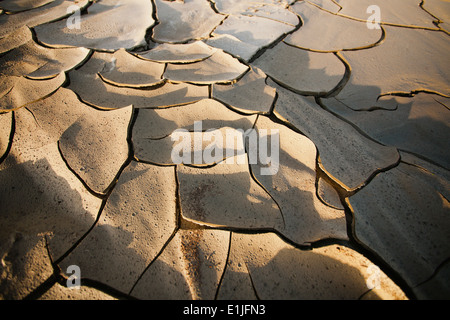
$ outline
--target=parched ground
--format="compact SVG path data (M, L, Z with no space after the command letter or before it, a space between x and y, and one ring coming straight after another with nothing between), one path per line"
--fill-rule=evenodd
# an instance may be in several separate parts
M450 2L446 0L256 0L97 0L1 0L0 11L0 299L193 299L197 300L364 299L450 299L450 26Z

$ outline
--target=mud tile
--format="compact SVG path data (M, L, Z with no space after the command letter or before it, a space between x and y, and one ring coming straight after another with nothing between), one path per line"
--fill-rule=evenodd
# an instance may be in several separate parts
M40 81L42 80L32 80L22 77L6 77L6 82L11 84L9 91L5 92L2 84L0 93L4 94L0 101L0 110L5 111L9 111L16 110L48 96L54 92L65 83L66 79L65 73L61 73L55 77L48 80Z
M185 44L170 44L166 43L157 45L156 47L148 51L136 53L139 57L153 61L157 62L166 63L187 63L196 62L204 60L208 58L217 51L217 50L207 45L201 41L194 41L196 42Z
M320 53L308 51L292 47L282 42L281 42L272 49L269 49L260 57L254 61L254 65L261 69L268 75L276 80L277 82L302 94L315 95L323 95L332 91L339 83L343 79L345 72L345 65L333 53Z
M401 164L397 167L378 175L363 189L347 200L354 213L356 237L379 255L413 287L428 279L442 262L448 258L450 252L448 231L450 227L448 217L450 210L450 203L436 189L430 181L433 177L427 172L406 164Z
M153 110L149 109L141 109L134 125L132 139L136 157L140 160L161 164L170 165L174 164L173 155L176 150L183 151L182 159L191 159L188 163L199 165L217 163L227 156L227 150L225 145L228 133L227 129L238 134L244 132L252 127L257 116L242 116L231 111L222 104L212 99L206 99L193 104L177 107ZM206 149L212 149L211 154L211 160L207 160L203 156ZM198 162L192 157L200 152L201 158ZM232 150L235 156L238 149L229 149L229 154ZM186 135L181 134L180 130L185 130ZM215 151L221 151L222 156ZM235 129L242 131L236 133ZM233 148L238 145L233 144Z
M66 72L75 68L84 62L89 56L90 50L83 48L74 48L54 49L44 47L31 40L11 50L0 57L0 73L4 76L25 76L34 79L48 79L56 76L62 72Z
M48 4L34 9L21 12L14 14L2 14L0 17L0 38L24 26L31 28L54 21L58 20L65 17L69 14L74 12L77 10L82 10L87 7L90 1L86 0L79 0L74 7L74 1L62 0L55 0Z
M254 16L236 15L231 15L226 18L223 23L214 30L213 35L214 36L218 35L219 37L224 35L229 36L241 42L245 46L251 46L253 54L240 57L248 61L252 56L262 48L269 45L284 34L294 29L295 27L272 20ZM234 50L235 46L233 43L232 46L227 46L221 45L220 48L229 53L238 56L242 49ZM206 42L214 47L217 43L212 37L211 41ZM222 45L227 43L218 43Z
M394 282L390 279L375 265L369 260L357 252L349 248L336 245L327 246L308 251L302 251L282 241L279 237L272 233L253 235L233 233L231 248L240 259L241 263L246 265L256 292L259 298L263 300L292 299L310 299L321 300L334 299L355 300L360 298L368 291L368 287L371 283L369 268L377 268L377 284L379 288L374 290L374 299L394 299L405 300L406 296Z
M249 68L245 65L241 63L236 59L221 50L219 50L209 58L200 62L189 64L168 64L167 68L164 74L165 78L173 82L186 82L198 84L225 83L229 83L241 77Z
M60 88L55 94L44 100L29 106L29 111L46 134L42 136L37 136L32 140L41 141L35 148L49 141L58 142L61 153L68 165L82 180L88 186L97 193L104 193L118 173L121 167L128 157L128 145L127 140L128 128L132 113L131 107L112 111L98 111L80 102L73 92L65 88Z
M128 293L150 262L155 258L175 229L176 223L176 207L175 194L176 188L174 168L164 168L132 162L122 173L113 191L108 199L97 224L69 256L64 259L60 265L64 271L70 265L79 265L82 276L91 279L104 283L124 293Z
M136 57L122 49L117 51L112 55L111 62L107 64L99 74L103 80L114 85L124 87L133 87L137 88L154 86L163 83L162 75L166 64L162 64L143 60Z
M135 297L142 299L156 300L179 299L206 300L213 300L215 296L220 279L226 264L229 244L229 232L217 230L205 230L190 229L186 230L179 230L174 237L169 243L157 260L153 261L131 293Z
M231 127L246 130L252 127L256 119L256 115L243 116L228 109L221 103L212 99L204 99L198 102L182 106L159 109L141 109L133 128L133 138L136 137L152 139L157 139L168 136L177 129L185 129L191 131L195 130L195 121L201 121L202 129L212 129L226 127Z
M84 105L86 110L85 114L76 120L62 135L59 141L59 145L62 154L68 164L87 185L93 190L98 193L106 193L129 156L129 148L127 140L129 124L133 113L132 107L128 107L109 111L99 111ZM76 106L84 104L77 100L73 104Z
M450 96L449 85L450 81L449 76L441 71L448 69L450 64L447 58L447 53L450 47L448 36L443 33L426 30L391 27L386 26L386 40L379 46L365 50L342 52L343 56L348 62L352 70L349 81L342 90L334 97L354 110L367 110L374 108L396 109L395 103L387 104L385 100L377 100L382 95L395 92L409 93L416 90L428 90Z
M79 27L73 25L72 17L58 21L38 26L35 29L38 39L45 44L52 46L74 46L102 50L114 50L122 48L133 48L141 45L145 45L145 40L146 30L154 24L152 17L153 9L152 2L136 0L131 0L124 2L117 0L104 0L100 2L95 2L88 8L88 14L80 16Z
M219 25L225 16L217 14L213 11L210 5L207 1L199 0L186 0L182 2L172 2L160 0L156 0L157 14L160 23L154 29L153 37L157 42L182 43L191 40L198 40L208 38L213 29Z
M0 53L5 53L28 42L32 40L32 32L30 28L26 26L17 29L0 39Z
M275 98L276 90L266 84L266 75L259 68L252 68L244 77L237 82L231 85L221 85L217 84L213 85L213 97L245 113L269 113Z
M191 103L208 97L208 86L198 86L181 83L177 84L166 83L162 86L157 86L153 88L142 90L135 88L118 87L107 83L96 74L108 69L113 60L111 54L96 52L87 63L77 70L70 72L69 76L71 81L68 87L78 94L83 101L91 105L104 109L114 109L121 108L132 105L136 108L152 108Z
M41 126L34 114L29 110L23 108L16 112L16 129L10 153L0 167L1 194L0 209L2 213L2 243L7 243L3 237L7 237L19 230L27 240L32 242L47 235L51 255L55 261L64 254L93 225L101 205L101 199L94 197L68 168L58 152L57 139L53 132L48 132L44 122ZM49 259L47 254L42 254L40 259Z
M245 155L229 158L224 162L207 169L194 168L183 166L179 167L180 196L181 200L182 213L185 218L201 224L234 228L257 229L280 228L283 224L281 212L273 200L253 179L250 173L247 159Z
M3 0L0 5L0 8L8 12L19 12L33 9L41 7L54 1L55 0L18 0L20 1L14 0Z
M354 49L372 46L382 39L382 29L368 29L366 23L349 19L329 13L307 2L298 2L292 6L293 10L302 17L303 23L302 27L297 31L287 37L284 41L289 44L301 48L320 51L337 51L345 49Z
M347 239L347 235L344 211L335 209L322 203L316 195L316 146L306 137L270 120L266 117L259 117L255 127L260 136L267 132L271 163L264 165L264 155L260 154L258 164L251 164L252 172L257 180L264 186L280 207L284 220L284 226L277 229L285 236L296 243L304 245L327 238L334 238ZM276 167L272 174L264 173L261 168L272 169ZM274 142L279 144L279 150L274 149ZM279 141L273 139L272 135L279 135ZM274 151L279 153L279 157L275 157Z
M348 190L353 190L365 183L370 176L381 169L389 167L397 163L400 158L396 148L384 146L375 142L360 134L354 127L321 108L313 99L295 94L274 84L279 95L276 105L275 111L278 116L285 119L312 140L317 147L319 154L319 164L328 175L342 186Z
M419 155L428 159L447 168L450 166L450 135L449 131L450 115L450 111L435 99L436 95L420 93L412 97L399 97L389 96L383 97L386 101L393 100L398 107L394 110L355 111L339 103L326 103L332 111L338 114L353 123L364 132L374 139L385 145L394 146L399 149ZM442 98L440 99L450 101L450 99Z

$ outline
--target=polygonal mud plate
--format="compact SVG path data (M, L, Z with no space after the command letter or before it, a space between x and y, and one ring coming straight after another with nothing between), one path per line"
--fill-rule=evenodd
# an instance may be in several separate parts
M433 23L433 17L423 10L420 6L421 0L391 0L389 4L382 0L335 0L342 8L339 12L339 15L347 16L365 21L370 20L375 11L371 10L367 10L373 6L377 6L380 14L381 21L379 22L403 26L406 26L430 28L437 29Z
M213 11L210 5L207 1L199 0L187 0L180 2L172 1L156 0L157 15L160 23L154 27L153 33L153 37L157 42L180 43L184 43L191 40L198 40L208 38L213 29L219 25L225 16L217 14Z
M272 107L276 93L276 89L267 85L266 82L266 75L259 68L252 68L249 72L236 83L229 85L221 85L217 84L213 85L213 97L226 104L231 106L244 113L268 113Z
M34 40L31 40L11 50L4 54L0 57L0 72L3 76L7 75L12 76L25 76L32 79L48 79L56 76L62 72L66 72L77 67L85 61L89 57L90 50L83 48L75 48L53 49L44 47L34 42Z
M55 77L47 80L32 80L22 77L5 77L6 79L2 85L0 93L5 94L1 97L0 104L0 111L13 111L44 98L52 94L65 83L66 79L65 73L61 73ZM3 86L5 83L9 84L10 90L5 92Z
M298 30L284 39L284 42L297 47L317 51L337 51L345 49L353 49L369 47L374 45L382 39L382 29L368 29L366 23L349 19L329 13L305 1L301 1L292 6L292 9L302 17L303 23L302 27Z
M286 33L294 29L294 27L277 21L258 17L239 15L237 16L231 15L219 26L214 31L212 35L215 36L220 36L225 35L230 36L238 40L245 46L251 45L253 49L253 54L249 56L241 57L248 61L251 57L251 56L264 47L269 45ZM242 49L234 50L237 47L234 45L230 47L221 45L220 48L238 57ZM208 43L214 46L217 43L208 41Z
M187 229L178 231L163 250L160 256L149 265L142 277L133 289L131 295L140 299L156 300L175 299L210 300L214 299L227 261L229 245L230 233L226 231L213 230Z
M166 63L187 63L198 62L204 60L208 58L217 51L217 50L207 45L201 41L194 41L196 42L185 44L166 44L168 43L161 44L154 48L150 50L145 52L141 52L137 53L141 58L146 59L157 62Z
M64 255L71 247L77 241L85 234L94 223L101 205L101 199L94 197L68 168L60 156L54 134L48 131L44 123L39 123L31 111L24 108L16 112L16 129L12 146L9 154L5 161L0 165L0 195L1 199L0 204L2 231L1 235L2 251L1 255L6 262L10 271L8 278L15 287L15 293L22 295L28 293L46 280L48 276L52 274L49 253L54 261ZM48 243L49 254L44 246ZM18 272L13 270L24 270L24 272Z
M391 93L404 93L408 94L416 90L428 90L450 96L450 75L441 71L449 69L450 63L447 58L450 47L448 36L441 32L417 29L403 28L385 26L386 32L386 40L378 46L366 50L350 51L343 52L342 56L347 60L352 69L348 83L334 98L355 110L368 110L376 108L391 109L396 109L396 102L388 103L379 97Z
M91 279L104 283L124 293L129 293L135 283L148 265L158 254L175 229L176 225L176 186L174 168L163 168L150 165L131 162L122 173L101 214L99 221L91 231L75 249L60 264L64 271L70 265L76 265L80 267L82 276Z
M253 179L249 170L249 166L246 155L242 155L230 158L210 168L203 169L184 166L180 166L178 170L182 213L185 218L200 224L221 227L252 229L279 229L283 227L283 218L277 205L266 191L257 183Z
M70 72L69 76L71 81L68 87L78 94L84 102L102 109L114 109L121 108L132 105L136 108L150 107L164 107L195 102L208 97L208 86L198 86L182 83L178 84L166 83L163 85L141 90L134 88L119 87L109 84L102 80L98 73L110 69L113 64L113 54L95 52L86 64L83 65L80 69Z
M164 74L165 78L173 82L186 82L198 84L225 83L229 83L236 80L249 70L249 67L241 63L236 59L220 50L219 50L207 59L199 62L188 64L168 64L167 68Z
M34 9L21 12L14 14L4 14L0 15L0 38L24 26L31 28L54 21L60 20L65 17L69 16L75 12L80 12L86 8L91 1L85 0L78 0L77 2L66 0L56 0L48 4Z
M450 133L449 129L450 117L450 112L438 99L448 103L450 99L430 94L420 93L412 97L387 96L382 98L386 101L393 100L397 105L396 110L354 111L336 100L335 102L324 100L326 105L333 111L351 122L371 137L376 140L386 145L394 146L401 150L414 153L426 158L446 168L450 167Z
M245 299L251 299L255 297L262 300L295 299L314 299L318 300L337 299L347 300L352 299L406 299L405 295L400 288L369 260L357 252L349 248L333 245L306 251L300 250L286 243L273 233L268 233L255 235L232 233L231 250L222 284L218 295L219 299L233 299L235 292L243 291ZM369 288L373 286L371 270L376 270L375 281L376 288L368 296ZM250 283L253 289L253 295L249 287ZM235 273L239 272L239 276Z
M53 2L55 0L3 0L0 4L0 8L8 12L18 12L25 11L37 8Z
M355 234L358 239L379 255L407 281L409 286L414 287L429 279L443 262L448 259L450 251L450 237L448 233L450 222L448 218L450 211L450 203L434 186L436 179L428 172L406 164L400 164L399 166L386 172L378 174L367 186L347 200L354 213L355 221Z
M261 69L268 75L281 84L301 94L310 95L325 95L332 92L338 85L344 77L346 70L344 63L338 57L331 53L320 53L308 51L293 47L288 45L282 41L273 48L268 50L260 57L254 61L254 65Z
M35 29L38 39L45 44L52 46L71 46L84 47L101 50L116 50L122 48L133 48L141 45L145 45L145 40L146 30L151 27L154 23L152 16L153 10L152 2L148 1L134 0L130 0L123 2L120 0L103 0L100 2L94 2L88 9L88 13L80 16L80 12L74 14L79 16L72 17L43 25L37 26ZM76 25L76 19L79 19L79 26Z

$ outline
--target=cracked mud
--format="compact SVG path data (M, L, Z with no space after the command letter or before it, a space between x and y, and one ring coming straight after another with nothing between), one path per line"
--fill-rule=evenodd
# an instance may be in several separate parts
M2 0L0 6L0 299L267 299L450 299L450 66L449 1L439 0L256 0L97 0ZM253 130L279 133L277 170L270 175L261 174L268 163L254 160L250 143L230 148L219 140L207 145L211 132L218 135ZM203 140L187 151L191 158L213 146L224 156L196 163L176 164L172 151L178 146L171 133L184 129L190 138ZM376 4L381 10L380 28L368 29L366 8ZM81 269L81 290L69 289L70 265ZM201 120L202 132L193 132Z

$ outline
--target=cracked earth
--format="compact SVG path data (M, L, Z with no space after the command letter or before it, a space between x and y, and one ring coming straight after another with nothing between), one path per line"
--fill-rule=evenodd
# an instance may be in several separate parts
M450 59L450 2L446 0L256 0L127 0L1 0L0 13L0 299L443 299L450 299ZM278 130L280 139L278 171L272 175L260 174L266 163L251 161L247 143L243 162L231 161L236 155L210 163L177 165L170 155L176 144L170 136L177 128L193 131L196 121L202 121L202 130ZM377 4L381 14L380 28L369 29L367 7ZM81 288L69 289L70 265L81 269Z

